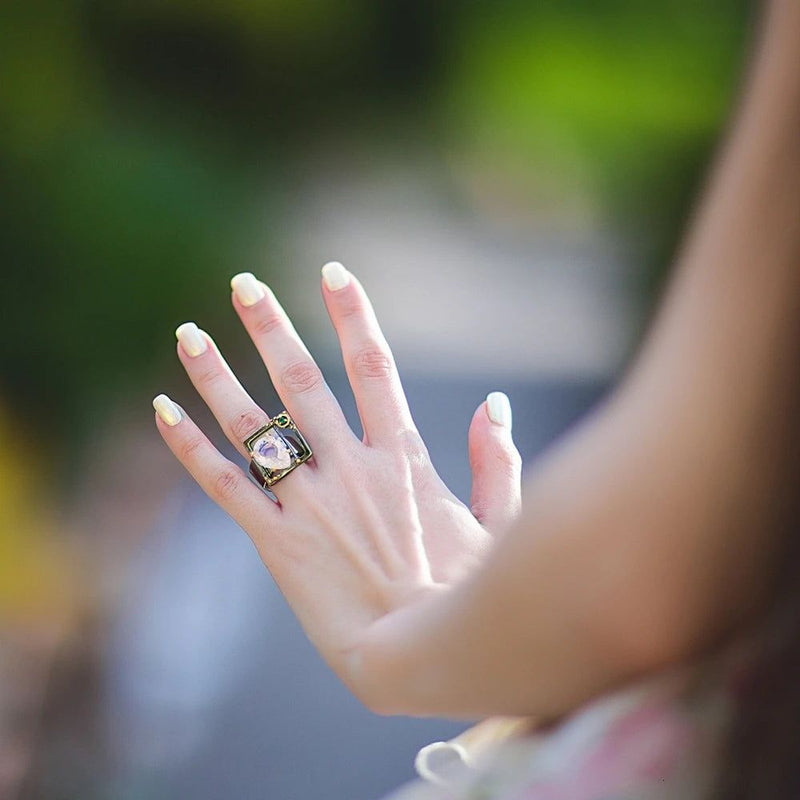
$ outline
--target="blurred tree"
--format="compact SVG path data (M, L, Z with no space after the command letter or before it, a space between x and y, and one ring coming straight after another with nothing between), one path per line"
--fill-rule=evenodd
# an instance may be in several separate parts
M488 165L502 190L513 185L523 210L568 209L587 194L604 213L601 221L644 241L645 262L663 265L706 155L719 130L735 79L747 20L747 4L674 0L652 7L628 0L541 2L367 2L242 0L221 4L205 0L31 1L6 4L0 34L0 172L6 200L0 207L6 331L0 357L1 389L11 406L35 418L57 408L62 425L47 435L81 437L91 413L138 385L173 353L164 343L174 325L193 314L210 326L229 311L218 300L231 272L254 267L270 278L281 265L252 263L254 241L262 248L270 240L271 200L280 196L292 158L331 138L394 140L400 153L412 129L468 163Z
M445 99L447 111L445 126L456 150L478 163L492 163L509 182L548 218L551 209L570 208L575 198L589 193L592 208L602 210L595 224L616 226L625 235L639 237L645 274L652 283L664 268L689 209L702 169L725 121L737 80L748 26L749 3L671 0L654 6L629 0L568 0L532 3L507 0L491 4L468 4L451 42L450 70Z

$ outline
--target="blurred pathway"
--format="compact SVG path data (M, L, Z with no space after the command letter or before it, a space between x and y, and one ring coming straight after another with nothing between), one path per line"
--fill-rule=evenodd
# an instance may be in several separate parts
M325 261L338 260L351 268L366 285L396 356L405 369L463 376L487 373L528 378L603 379L617 371L626 356L638 321L622 246L599 232L561 234L535 225L503 227L474 212L456 208L442 180L404 164L400 170L359 175L343 165L327 174L316 169L309 185L298 181L293 195L286 199L287 217L282 227L284 238L276 250L295 276L280 291L304 335L324 352L338 359L326 314L317 296L313 274Z

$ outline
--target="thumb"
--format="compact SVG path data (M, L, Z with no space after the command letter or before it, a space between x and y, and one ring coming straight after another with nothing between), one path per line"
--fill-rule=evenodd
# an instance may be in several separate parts
M511 406L508 398L503 392L491 392L475 412L469 430L469 457L472 474L471 510L474 515L491 533L498 533L519 514L521 503L521 457L513 442L511 434L512 421Z

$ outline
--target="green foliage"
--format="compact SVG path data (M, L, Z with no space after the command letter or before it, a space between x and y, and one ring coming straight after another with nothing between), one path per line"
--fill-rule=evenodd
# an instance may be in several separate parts
M658 259L664 260L663 246L670 247L710 148L726 119L744 52L747 17L744 3L686 2L647 3L606 0L602 2L504 2L472 5L453 39L447 94L447 127L455 147L490 158L497 153L509 172L546 186L553 204L576 192L588 192L610 220L629 219L636 225L647 225Z
M445 143L470 158L492 162L531 186L544 185L552 206L584 192L631 232L651 226L655 262L663 262L711 143L719 131L735 84L747 22L744 3L670 2L654 5L619 0L497 3L303 0L299 2L152 0L106 3L99 0L31 0L6 5L0 35L0 178L6 194L0 212L5 342L0 354L3 399L28 413L58 408L67 429L84 421L84 409L99 396L118 396L149 379L167 353L174 324L196 315L211 323L229 310L221 300L231 273L245 266L263 271L264 263L240 264L239 254L268 241L275 221L264 210L281 185L280 165L331 136L330 120L358 119L361 138L404 138L385 120L404 117L420 141L438 129ZM333 130L346 143L346 124Z

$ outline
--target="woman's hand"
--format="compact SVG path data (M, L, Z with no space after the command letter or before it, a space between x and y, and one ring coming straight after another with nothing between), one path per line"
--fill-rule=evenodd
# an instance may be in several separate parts
M362 442L353 434L318 368L270 289L247 272L232 279L232 302L262 358L280 398L313 449L314 457L273 486L276 504L235 465L222 456L190 419L163 394L154 400L157 426L166 443L203 489L245 529L314 644L343 681L368 705L376 705L353 667L370 626L393 611L428 598L458 582L482 562L494 539L519 512L521 461L511 439L511 411L506 397L495 392L476 411L468 434L473 481L471 510L455 497L438 476L413 422L391 352L362 286L340 264L332 263L323 267L323 296L338 337L364 432ZM243 440L270 420L238 382L210 337L190 322L178 327L178 355L192 382L235 447L247 458Z

